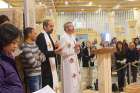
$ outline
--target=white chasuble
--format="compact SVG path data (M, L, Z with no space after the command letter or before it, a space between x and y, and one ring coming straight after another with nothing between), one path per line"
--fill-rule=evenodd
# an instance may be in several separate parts
M53 80L53 88L55 91L58 86L58 77L56 69L56 64L55 57L49 57L49 61L50 63L51 69ZM47 46L48 51L54 51L53 46L49 37L47 33L46 32L42 32L44 35Z
M63 93L80 93L80 69L79 65L76 51L74 47L75 47L76 40L75 40L74 36L70 35L69 35L66 33L64 33L64 34L61 38L60 42L62 47L63 48L61 53L62 59L61 65L62 69L62 75L63 89Z

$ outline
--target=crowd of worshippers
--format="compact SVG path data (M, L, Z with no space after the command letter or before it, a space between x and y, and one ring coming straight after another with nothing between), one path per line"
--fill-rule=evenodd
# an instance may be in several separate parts
M115 69L117 71L118 81L118 85L119 91L123 91L126 82L124 77L127 76L127 80L128 84L132 82L136 82L138 73L139 65L138 66L139 61L140 49L140 42L139 38L135 38L129 43L125 40L119 42L115 36L110 42L106 41L103 41L98 45L96 38L93 42L87 41L80 44L76 42L71 34L73 34L74 29L71 21L64 24L64 29L66 33L62 37L62 42L58 42L53 39L51 35L54 28L54 24L52 20L43 20L43 27L44 33L42 32L38 36L34 28L28 27L24 29L23 33L16 27L12 24L11 24L9 19L6 15L1 15L0 18L0 93L27 93L34 92L38 90L47 85L49 85L52 89L57 90L59 84L58 83L59 80L57 74L57 69L62 61L64 62L62 66L63 79L64 83L63 82L64 93L80 93L80 70L78 66L75 61L79 58L79 62L82 62L82 67L94 67L94 63L96 59L96 56L93 51L99 48L97 46L106 47L112 47L116 48L115 52L112 55L112 59ZM130 63L132 80L130 80L130 76L129 72L128 63ZM21 52L15 53L20 47ZM64 47L64 50L62 54L62 49L60 45ZM18 37L24 37L21 44L21 38ZM71 82L71 80L75 80L76 83ZM72 44L67 44L68 41ZM69 55L70 59L68 60ZM69 61L69 65L68 62L66 62ZM91 86L93 85L88 85Z
M126 82L128 84L132 83L137 82L137 75L139 74L138 72L140 67L139 63L140 55L140 41L139 37L133 38L131 42L127 42L126 40L120 41L115 37L110 41L112 42L105 41L101 41L101 42L98 46L98 43L96 39L95 40L91 42L89 41L82 42L81 47L81 51L79 55L78 56L79 59L82 64L82 67L90 68L95 66L94 65L96 58L96 56L93 52L92 54L93 50L99 49L98 48L100 44L100 47L108 47L115 48L115 50L113 54L112 55L112 72L115 71L117 72L118 82L118 91L122 92L123 90L124 92L124 87L126 86ZM91 85L86 86L89 88L90 88L94 85L89 84ZM127 79L125 78L126 76L127 78Z

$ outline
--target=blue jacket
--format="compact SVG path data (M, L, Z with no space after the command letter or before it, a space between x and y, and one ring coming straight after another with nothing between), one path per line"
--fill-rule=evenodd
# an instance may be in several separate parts
M23 86L21 82L21 80L18 73L16 68L14 59L11 58L7 56L2 53L0 53L0 93L24 93Z

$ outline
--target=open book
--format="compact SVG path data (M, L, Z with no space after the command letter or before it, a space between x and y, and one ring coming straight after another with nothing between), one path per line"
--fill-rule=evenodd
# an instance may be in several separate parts
M49 86L48 85L43 88L35 92L32 93L55 93L53 89Z

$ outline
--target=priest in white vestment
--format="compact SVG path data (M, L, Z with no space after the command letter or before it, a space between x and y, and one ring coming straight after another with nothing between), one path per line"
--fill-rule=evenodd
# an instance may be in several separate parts
M64 24L64 29L65 31L63 35L61 36L60 41L62 49L61 53L62 59L61 65L62 67L62 75L63 89L63 93L80 93L80 70L78 60L77 54L80 52L80 44L76 43L76 42L75 38L73 34L74 34L74 27L72 23L73 22L68 22Z

